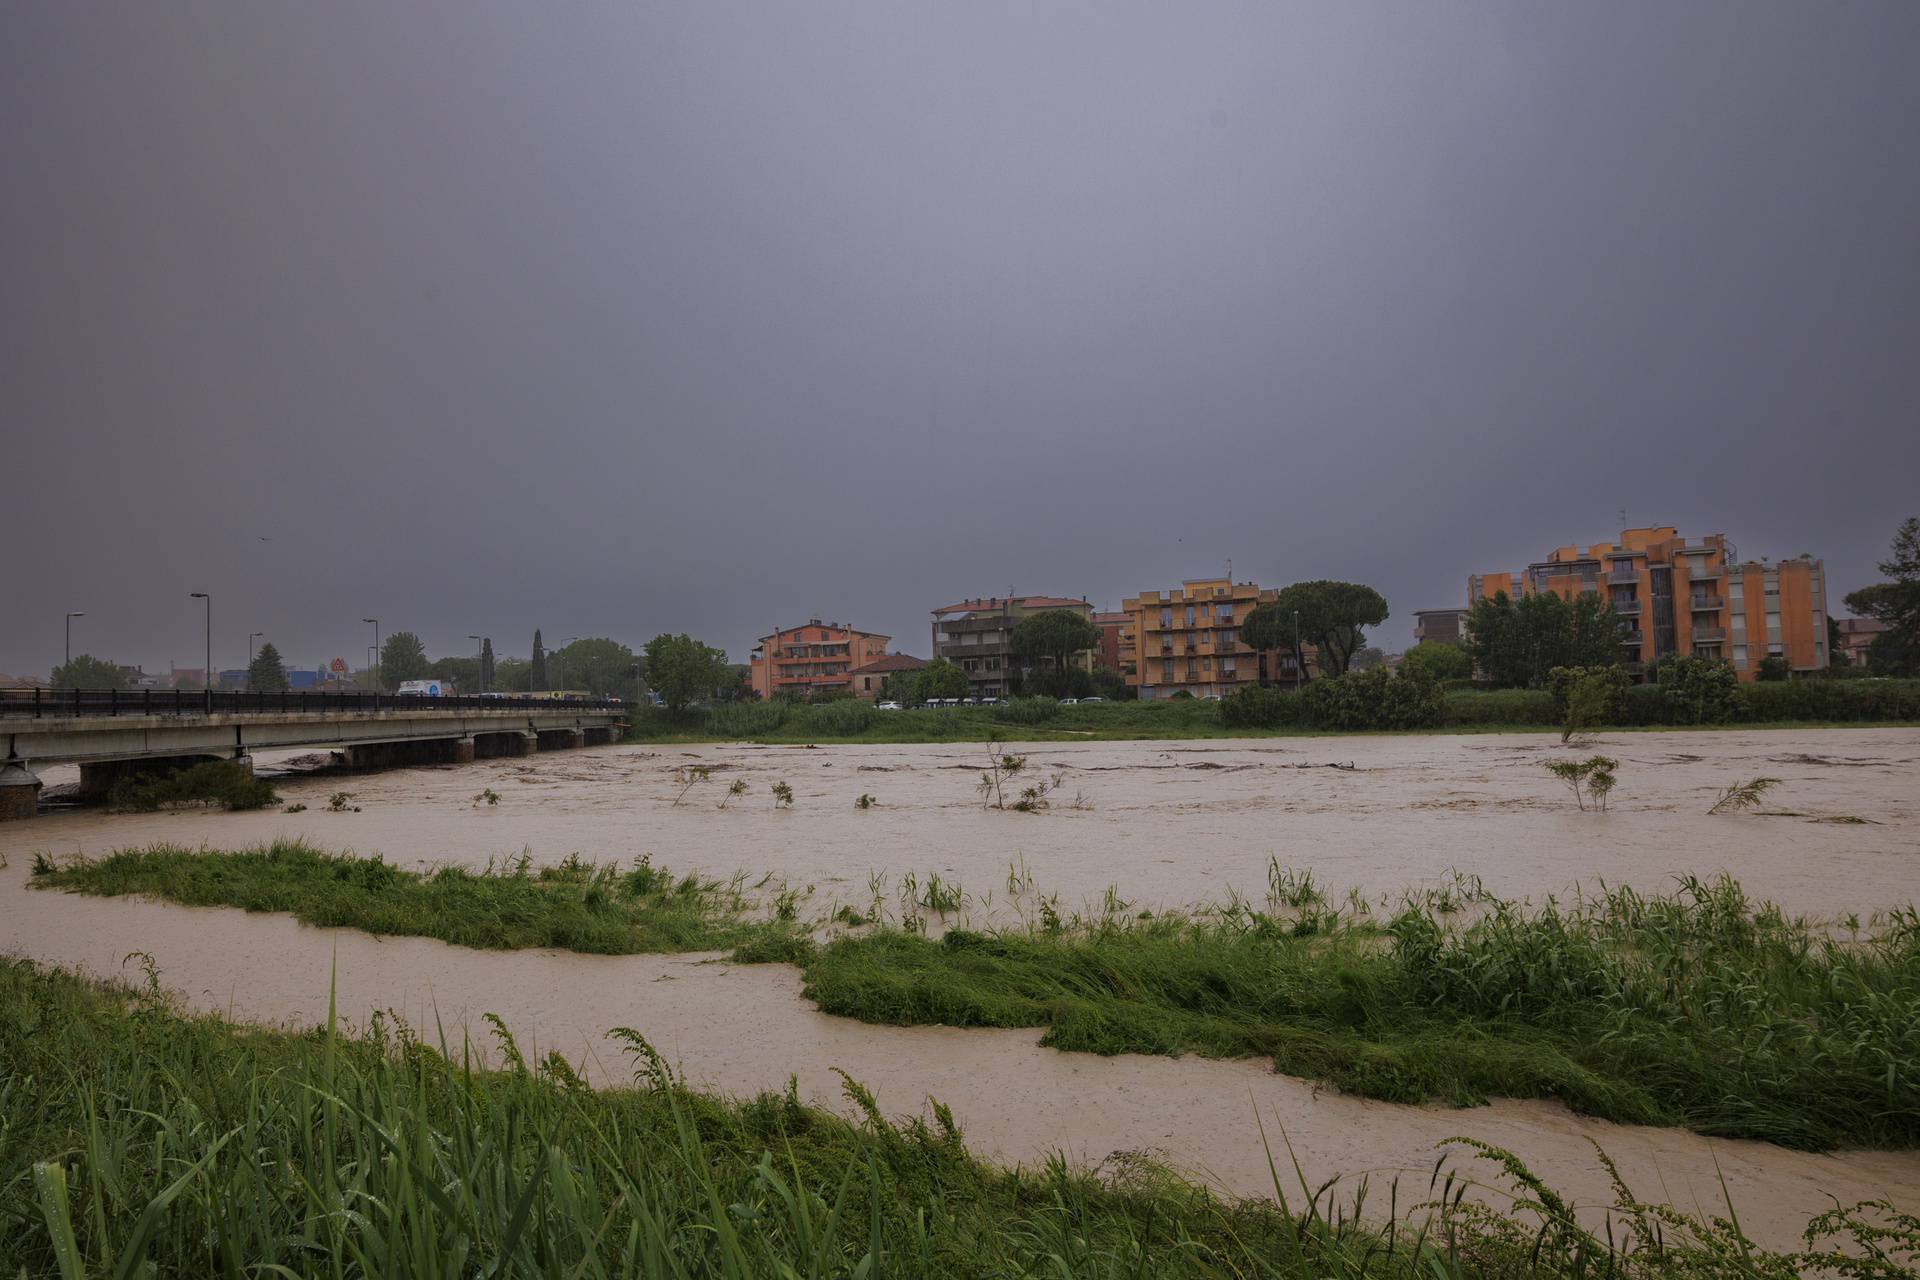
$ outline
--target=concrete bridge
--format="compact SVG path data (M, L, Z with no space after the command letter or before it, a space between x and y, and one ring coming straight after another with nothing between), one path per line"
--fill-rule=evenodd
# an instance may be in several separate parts
M513 755L615 741L628 710L621 703L568 701L537 697L402 697L382 695L203 693L166 691L9 691L0 705L0 822L34 815L42 782L32 769L49 764L79 764L83 792L103 793L124 776L220 758L250 764L252 749L319 745L341 750L350 766L369 768L415 763L468 763L478 757Z

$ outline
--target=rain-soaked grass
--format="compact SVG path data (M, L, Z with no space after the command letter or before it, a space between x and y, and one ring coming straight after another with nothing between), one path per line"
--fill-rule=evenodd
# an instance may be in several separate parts
M1463 1143L1435 1174L1380 1188L1305 1189L1276 1152L1273 1199L1228 1204L1141 1157L1113 1162L1102 1177L1057 1161L1010 1171L976 1161L947 1111L934 1104L930 1120L890 1121L858 1082L845 1081L852 1122L803 1104L794 1091L731 1103L688 1091L636 1032L615 1031L631 1052L633 1085L594 1090L558 1055L530 1063L497 1027L491 1070L479 1068L467 1043L431 1046L384 1018L353 1034L334 1021L307 1033L249 1030L171 1009L153 972L143 993L109 988L0 959L0 1274L29 1276L412 1277L1188 1277L1792 1277L1809 1273L1909 1276L1920 1253L1920 1224L1879 1204L1836 1208L1810 1223L1807 1252L1773 1253L1747 1241L1730 1212L1709 1220L1635 1202L1623 1186L1607 1222L1581 1224L1564 1201L1506 1153ZM1468 1178L1503 1189L1466 1197ZM1245 1141L1264 1141L1250 1112Z
M783 898L771 922L750 918L753 906L740 879L725 883L689 875L677 877L644 857L625 867L585 862L577 857L535 869L527 856L477 871L448 865L424 872L401 869L379 858L332 854L297 840L281 840L235 852L167 845L118 851L96 860L37 861L32 884L100 895L147 894L193 905L233 905L251 911L291 913L306 924L355 928L374 934L430 936L461 946L486 949L553 948L600 954L695 951L735 947L771 931L785 933L793 906Z
M1386 1101L1477 1104L1492 1096L1557 1098L1596 1117L1804 1147L1920 1147L1920 918L1909 906L1837 934L1747 899L1733 880L1685 881L1676 895L1644 897L1627 888L1538 908L1494 900L1469 881L1377 908L1358 895L1330 904L1312 878L1273 868L1268 899L1162 916L1132 909L1111 891L1100 909L1074 916L1009 873L1020 924L996 929L929 927L929 917L964 910L971 897L956 883L903 879L898 924L890 924L880 888L864 914L842 909L816 944L790 890L750 905L739 886L672 877L644 862L625 872L578 863L477 874L445 869L425 875L293 844L235 853L162 847L45 867L33 882L95 893L145 892L185 902L291 912L311 923L425 935L480 948L543 946L608 953L731 948L739 961L798 963L809 995L825 1011L879 1024L1046 1028L1045 1043L1068 1051L1267 1057L1278 1070Z

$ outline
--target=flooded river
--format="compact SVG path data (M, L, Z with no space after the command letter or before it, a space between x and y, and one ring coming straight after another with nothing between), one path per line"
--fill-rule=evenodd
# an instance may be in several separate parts
M695 957L593 957L551 952L491 953L300 926L288 918L26 890L32 854L97 853L161 840L229 848L289 835L410 865L568 856L625 861L643 853L677 871L775 876L815 891L808 913L868 904L870 876L958 879L977 918L1003 919L1009 862L1067 906L1098 901L1110 886L1134 905L1165 907L1266 891L1267 858L1377 897L1467 873L1501 895L1539 899L1603 881L1667 892L1678 873L1734 873L1753 895L1823 918L1920 899L1920 730L1609 734L1592 746L1622 761L1610 813L1583 813L1540 765L1563 750L1550 734L1031 745L1030 768L1062 776L1053 811L1031 816L982 810L974 791L984 750L954 745L613 747L364 776L287 779L279 789L305 813L116 815L72 811L0 828L0 948L113 976L130 950L152 952L168 985L194 1006L256 1021L312 1023L325 1017L330 972L349 1017L391 1008L431 1036L497 1012L523 1041L585 1061L598 1080L623 1080L631 1068L604 1033L622 1024L640 1029L699 1086L737 1095L782 1088L791 1073L808 1099L839 1106L837 1066L869 1086L890 1113L918 1112L930 1096L950 1105L978 1153L1023 1162L1063 1149L1087 1164L1142 1150L1235 1195L1272 1193L1256 1116L1283 1155L1288 1143L1311 1179L1403 1176L1402 1203L1425 1194L1439 1140L1462 1133L1512 1148L1558 1188L1592 1204L1608 1197L1588 1140L1602 1144L1642 1196L1709 1213L1722 1210L1722 1177L1750 1231L1781 1246L1831 1201L1883 1196L1920 1208L1920 1153L1809 1154L1583 1119L1552 1103L1508 1102L1467 1110L1394 1106L1321 1091L1253 1062L1064 1054L1037 1047L1039 1032L873 1027L817 1014L800 996L796 971ZM1726 783L1763 774L1782 778L1765 806L1782 816L1705 814ZM676 770L693 763L714 769L676 805ZM791 784L794 809L775 811L769 786ZM360 812L328 812L328 795L344 789ZM750 791L723 811L715 807L735 777ZM489 787L499 804L473 803Z

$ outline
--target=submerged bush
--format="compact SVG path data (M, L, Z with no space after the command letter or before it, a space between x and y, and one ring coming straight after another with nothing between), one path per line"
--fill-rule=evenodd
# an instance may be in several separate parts
M1316 728L1340 730L1372 730L1425 728L1439 724L1443 702L1437 683L1418 671L1393 674L1381 666L1311 681L1299 693L1306 722Z
M109 792L109 807L131 811L153 811L177 805L217 805L228 810L255 810L280 802L270 782L256 778L249 767L230 761L207 761L164 775L142 775L117 781Z
M1244 688L1224 698L1218 708L1221 723L1228 728L1276 728L1301 724L1304 718L1302 698L1290 688L1252 686Z

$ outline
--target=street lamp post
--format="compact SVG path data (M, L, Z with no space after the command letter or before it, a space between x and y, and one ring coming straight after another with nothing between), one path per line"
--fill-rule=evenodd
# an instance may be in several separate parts
M205 635L205 664L203 685L210 701L211 697L213 674L211 663L211 600L210 593L202 592L191 592L189 598L199 598L205 601L206 614Z
M468 638L476 641L476 658L475 693L485 692L484 683L484 670L482 658L482 636L470 634Z
M377 692L379 683L377 663L377 657L380 645L379 634L379 619L370 617L363 618L363 622L373 624L374 642L369 663L370 678Z
M71 622L73 618L86 616L83 610L75 612L66 612L65 617L66 643L66 663L70 668L71 660Z

